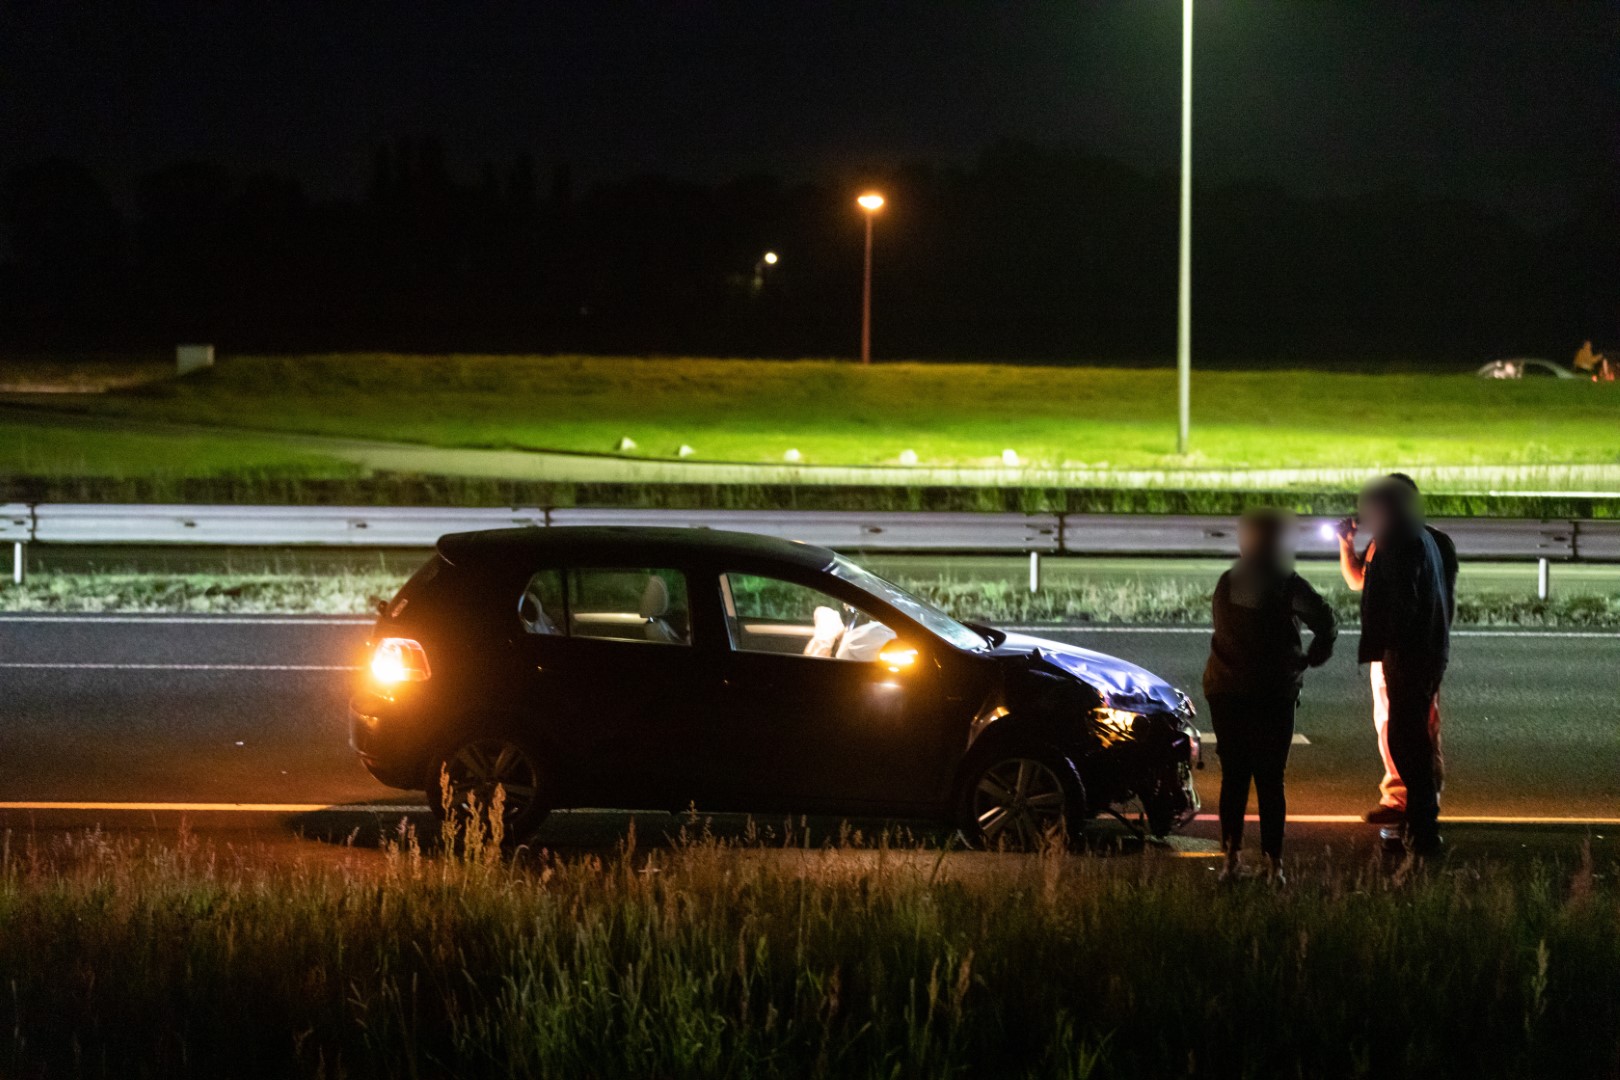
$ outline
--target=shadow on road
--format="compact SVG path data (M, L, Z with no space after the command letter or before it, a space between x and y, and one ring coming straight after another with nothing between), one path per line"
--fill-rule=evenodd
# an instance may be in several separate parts
M965 851L960 835L933 822L804 816L769 819L740 814L583 809L553 812L526 848L563 853L608 855L631 847L642 851L670 849L711 842L732 847L766 850L901 850L938 853ZM380 803L375 811L353 804L293 815L283 820L285 829L299 839L360 849L378 849L414 836L428 851L438 846L439 821L425 806L402 814L397 803ZM1090 823L1077 847L1077 853L1112 857L1150 854L1186 857L1218 855L1216 843L1204 837L1177 835L1162 841L1147 840L1114 821L1100 820Z

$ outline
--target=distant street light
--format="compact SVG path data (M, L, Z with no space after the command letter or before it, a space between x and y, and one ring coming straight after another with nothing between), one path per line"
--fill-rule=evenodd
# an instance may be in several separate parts
M1192 124L1192 59L1193 0L1182 0L1181 164L1178 269L1178 326L1177 349L1178 389L1178 454L1185 455L1190 451L1190 297Z
M779 261L779 255L774 251L766 251L755 264L752 281L752 289L756 294L763 289L767 270L777 265Z
M865 249L862 306L861 361L862 365L870 365L871 294L873 257L873 223L875 215L885 204L884 196L875 192L867 192L859 196L856 202L865 215Z

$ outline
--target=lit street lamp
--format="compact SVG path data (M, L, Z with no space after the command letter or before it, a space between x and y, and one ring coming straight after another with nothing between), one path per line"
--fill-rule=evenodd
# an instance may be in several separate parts
M861 363L867 366L870 362L870 339L873 250L873 221L876 214L885 204L884 196L875 192L867 192L859 196L856 202L865 215L865 250L862 304Z
M1192 78L1192 36L1193 0L1182 0L1181 164L1179 221L1177 367L1178 371L1178 454L1186 455L1190 448L1190 320L1191 186L1192 144L1191 132Z
M752 281L752 288L755 293L760 292L764 287L767 270L777 265L779 261L779 255L774 251L766 251L755 264Z

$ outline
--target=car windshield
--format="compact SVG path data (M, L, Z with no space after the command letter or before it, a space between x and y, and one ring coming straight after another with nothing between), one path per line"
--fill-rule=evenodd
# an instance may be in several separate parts
M988 643L984 637L927 602L918 598L839 555L832 566L832 574L879 598L954 646L964 649L984 649Z

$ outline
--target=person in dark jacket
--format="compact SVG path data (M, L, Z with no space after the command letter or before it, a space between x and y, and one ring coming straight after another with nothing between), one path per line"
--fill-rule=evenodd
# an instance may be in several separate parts
M1239 528L1240 559L1220 577L1214 594L1211 650L1203 678L1222 769L1219 815L1226 866L1221 879L1230 880L1238 871L1251 780L1259 805L1261 844L1272 879L1282 884L1282 851L1286 810L1284 773L1293 735L1295 710L1306 667L1320 666L1331 656L1337 634L1336 618L1326 600L1293 569L1294 522L1290 514L1272 509L1246 512ZM1308 650L1302 644L1302 623L1313 635Z
M1361 601L1361 634L1358 662L1381 664L1388 695L1388 743L1394 765L1406 788L1405 819L1408 843L1415 854L1434 854L1443 846L1438 828L1440 769L1437 730L1430 722L1448 661L1452 603L1449 567L1434 536L1425 528L1419 503L1411 487L1395 479L1385 479L1369 487L1361 499L1363 525L1372 531L1377 554L1366 565Z
M1381 661L1368 663L1372 697L1374 726L1384 771L1379 786L1379 803L1364 815L1364 820L1386 827L1386 835L1398 835L1406 819L1407 792L1389 748L1388 733L1389 699ZM1350 589L1359 593L1364 588L1366 569L1376 553L1376 543L1370 541L1359 555L1355 546L1359 529L1357 519L1352 516L1339 524L1341 574ZM1448 618L1454 622L1456 586L1459 566L1455 545L1447 534L1430 525L1424 525L1440 554L1446 582L1448 601ZM1437 790L1443 790L1443 757L1439 700L1436 695L1429 719L1435 753ZM1409 488L1410 496L1421 505L1421 496L1416 483L1408 474L1390 473L1388 478Z

